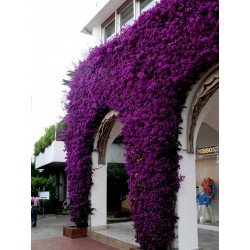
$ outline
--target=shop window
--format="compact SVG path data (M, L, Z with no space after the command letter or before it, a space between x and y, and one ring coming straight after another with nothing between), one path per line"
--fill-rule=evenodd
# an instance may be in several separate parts
M140 5L140 14L146 11L154 6L157 1L158 0L141 0L139 1Z

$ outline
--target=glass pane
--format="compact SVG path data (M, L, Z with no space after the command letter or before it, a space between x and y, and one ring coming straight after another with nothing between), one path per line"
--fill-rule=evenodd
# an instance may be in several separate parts
M120 18L120 27L123 28L128 25L131 25L134 21L134 17L133 2L122 12L121 11Z
M154 6L157 0L140 0L140 13L144 13L142 12L146 11Z
M115 33L115 20L113 20L110 24L105 27L104 41L106 42L110 40L114 37Z

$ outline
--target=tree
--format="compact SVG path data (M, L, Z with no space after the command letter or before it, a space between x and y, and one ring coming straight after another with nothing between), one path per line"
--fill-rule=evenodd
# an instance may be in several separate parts
M46 178L39 176L35 176L37 177L31 177L31 192L35 192L38 193L41 191L50 191L50 200L46 200L42 202L43 207L44 205L45 211L46 212L55 212L56 206L56 181L52 178Z
M107 204L109 208L110 209L115 211L119 213L121 213L121 202L126 199L126 195L128 194L128 185L127 180L128 182L128 176L127 172L125 168L125 164L123 163L108 163L107 174Z
M35 143L34 148L34 156L38 156L39 154L44 152L46 148L50 146L54 140L64 140L62 135L64 130L66 129L66 123L64 119L62 119L62 120L54 125L52 125L48 128L45 129L45 134Z
M34 152L34 156L38 156L41 152L43 153L47 147L51 145L51 144L55 139L55 125L53 125L48 128L45 129L45 133L35 144Z
M32 162L31 160L31 176L33 177L37 177L41 176L41 174L35 167L35 162Z

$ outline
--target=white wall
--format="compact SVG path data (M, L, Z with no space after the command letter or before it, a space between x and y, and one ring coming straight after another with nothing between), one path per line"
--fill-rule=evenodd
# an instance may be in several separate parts
M118 143L120 144L115 143L114 145L114 143L110 146L110 150L108 152L107 162L124 163L125 163L125 159L124 154L125 148L124 150L125 145L122 143Z
M93 227L106 227L107 223L107 165L98 165L98 155L97 151L92 153L93 167L94 172L93 170L92 178L93 184L91 188L91 204L94 209L93 213L90 217L90 226Z
M182 150L178 153L183 157L180 163L180 167L179 174L186 178L181 182L181 185L177 195L177 214L179 218L178 223L177 233L178 237L174 245L177 249L182 250L189 250L198 249L198 240L197 221L196 192L196 177L195 158L195 154L190 154L186 152L187 146L187 125L189 110L188 108L185 108L182 113L183 122L182 125L182 133L179 137L179 140L182 146ZM189 94L186 101L185 106L190 107L195 93L198 86L195 86Z
M178 194L178 198L177 211L179 219L178 222L178 230L177 228L178 236L177 243L174 245L180 250L189 250L198 249L198 239L197 222L196 218L197 216L196 195L196 191L195 187L196 183L195 154L189 154L183 151L181 154L183 158L180 162L181 167L179 172L182 176L186 176L184 180L181 184Z
M101 31L102 33L101 25L97 26L95 26L92 31L92 42L91 45L90 43L91 47L99 46L102 42L102 35Z

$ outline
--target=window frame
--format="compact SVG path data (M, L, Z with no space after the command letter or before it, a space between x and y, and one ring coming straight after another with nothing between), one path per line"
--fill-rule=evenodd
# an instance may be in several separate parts
M145 11L141 12L141 1L139 0L137 0L138 4L138 15L140 15L144 12L148 10L149 9L143 10ZM153 1L154 5L148 9L153 8L152 7L157 3L157 0L151 0L149 4L144 7L145 8L151 3L152 3Z
M121 34L121 14L132 2L133 4L133 15L134 21L144 12L140 13L140 0L128 0L122 4L112 15L101 24L101 40L105 43L108 41L105 41L105 30L108 25L113 21L115 21L115 35L120 34ZM160 1L158 0L151 0L156 2L155 3L155 4Z
M119 35L121 32L122 27L121 26L121 13L126 10L129 6L130 5L133 3L133 16L134 20L136 20L135 11L135 0L128 0L119 7L116 12L117 12L117 30Z
M115 22L115 34L117 34L116 25L116 16L114 12L101 26L102 32L102 39L103 43L105 43L108 41L105 41L105 32L108 25L110 25L114 20Z

